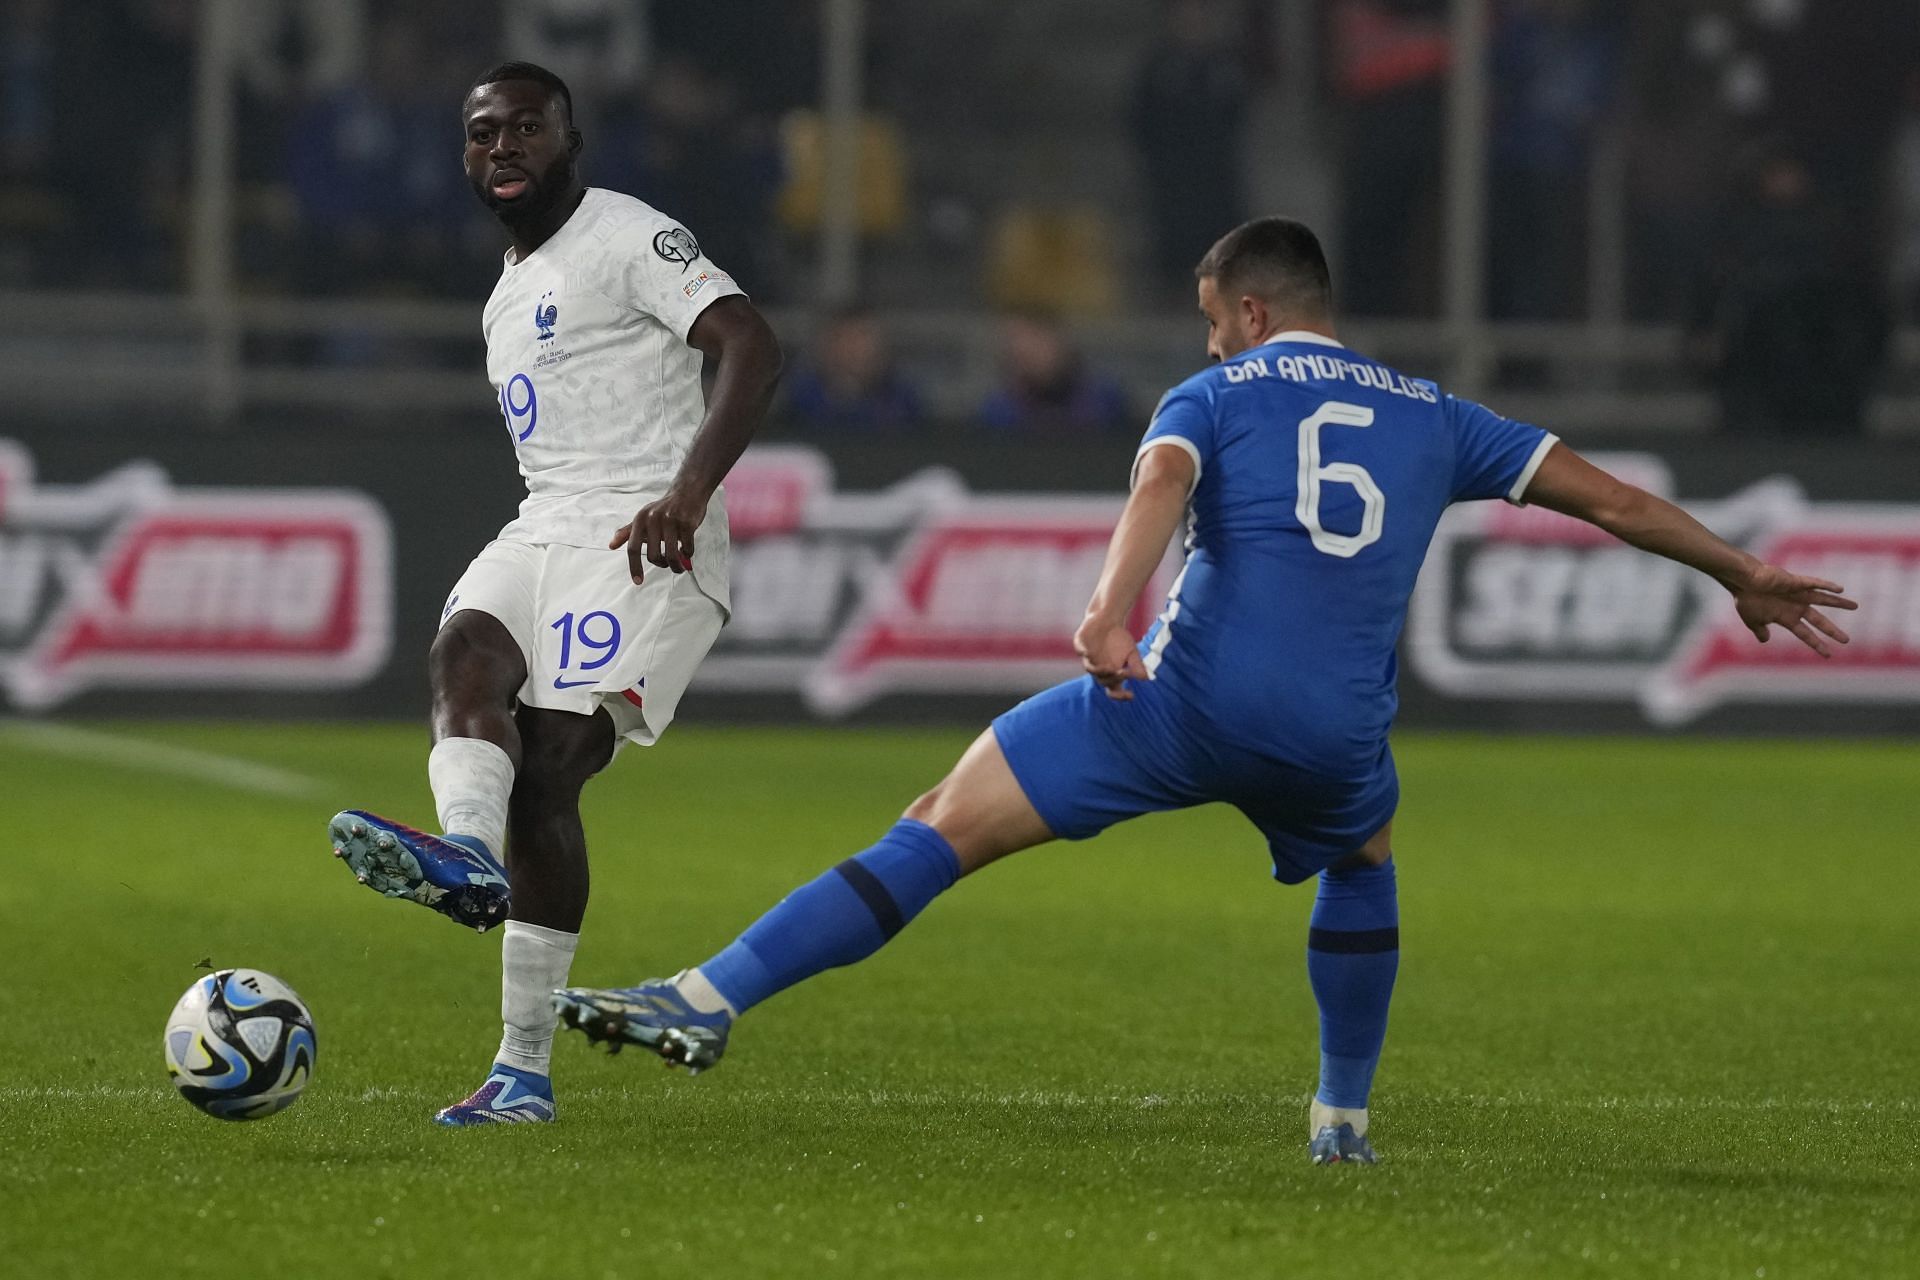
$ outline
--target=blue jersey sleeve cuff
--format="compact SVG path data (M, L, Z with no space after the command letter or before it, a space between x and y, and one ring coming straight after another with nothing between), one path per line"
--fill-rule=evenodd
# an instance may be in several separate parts
M1194 464L1195 471L1193 481L1188 490L1189 498L1197 487L1204 470L1199 448L1193 441L1181 436L1170 434L1164 434L1148 438L1138 450L1130 472L1129 489L1133 488L1137 482L1140 460L1151 449L1161 446L1170 446L1180 448L1189 455Z
M1506 496L1508 503L1525 506L1524 494L1547 455L1560 438L1550 432L1545 434L1532 453Z

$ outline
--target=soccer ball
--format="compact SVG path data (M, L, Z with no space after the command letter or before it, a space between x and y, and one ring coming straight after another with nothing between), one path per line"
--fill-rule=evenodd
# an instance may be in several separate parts
M227 1120L251 1120L274 1114L295 1102L311 1078L317 1052L312 1015L296 993L279 979L257 970L226 969L200 979L179 999L168 1020L163 1043L169 1076L184 1098L206 1113Z

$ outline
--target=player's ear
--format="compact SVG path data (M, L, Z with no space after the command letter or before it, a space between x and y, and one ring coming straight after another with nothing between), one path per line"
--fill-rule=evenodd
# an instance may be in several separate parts
M583 136L577 128L569 128L566 135L569 152L576 155L583 149Z
M1267 334L1270 316L1265 301L1254 295L1248 294L1242 296L1240 300L1241 316L1246 325L1248 339L1256 341Z

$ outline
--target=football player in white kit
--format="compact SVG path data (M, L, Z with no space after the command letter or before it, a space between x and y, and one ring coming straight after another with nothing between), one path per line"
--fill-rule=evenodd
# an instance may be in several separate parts
M482 1088L434 1117L451 1126L553 1120L549 1062L556 1021L549 992L565 984L588 895L587 858L577 799L623 741L653 744L672 721L679 698L728 616L728 527L720 484L766 414L782 361L773 333L733 280L704 256L693 234L635 198L581 185L570 94L556 75L527 63L507 63L482 75L464 99L465 168L474 190L511 233L503 271L484 312L488 372L529 493L516 518L478 555L450 593L429 658L433 743L427 766L443 835L431 835L358 809L337 814L328 827L333 848L362 882L389 897L410 899L482 932L503 921L503 1039ZM702 397L702 357L714 362L711 397Z

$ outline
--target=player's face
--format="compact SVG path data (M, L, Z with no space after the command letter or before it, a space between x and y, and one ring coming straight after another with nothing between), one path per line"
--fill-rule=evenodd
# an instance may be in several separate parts
M465 132L464 167L475 193L498 215L516 222L549 210L571 188L579 135L571 130L560 101L543 86L532 81L503 81L478 87L468 98L463 112Z

